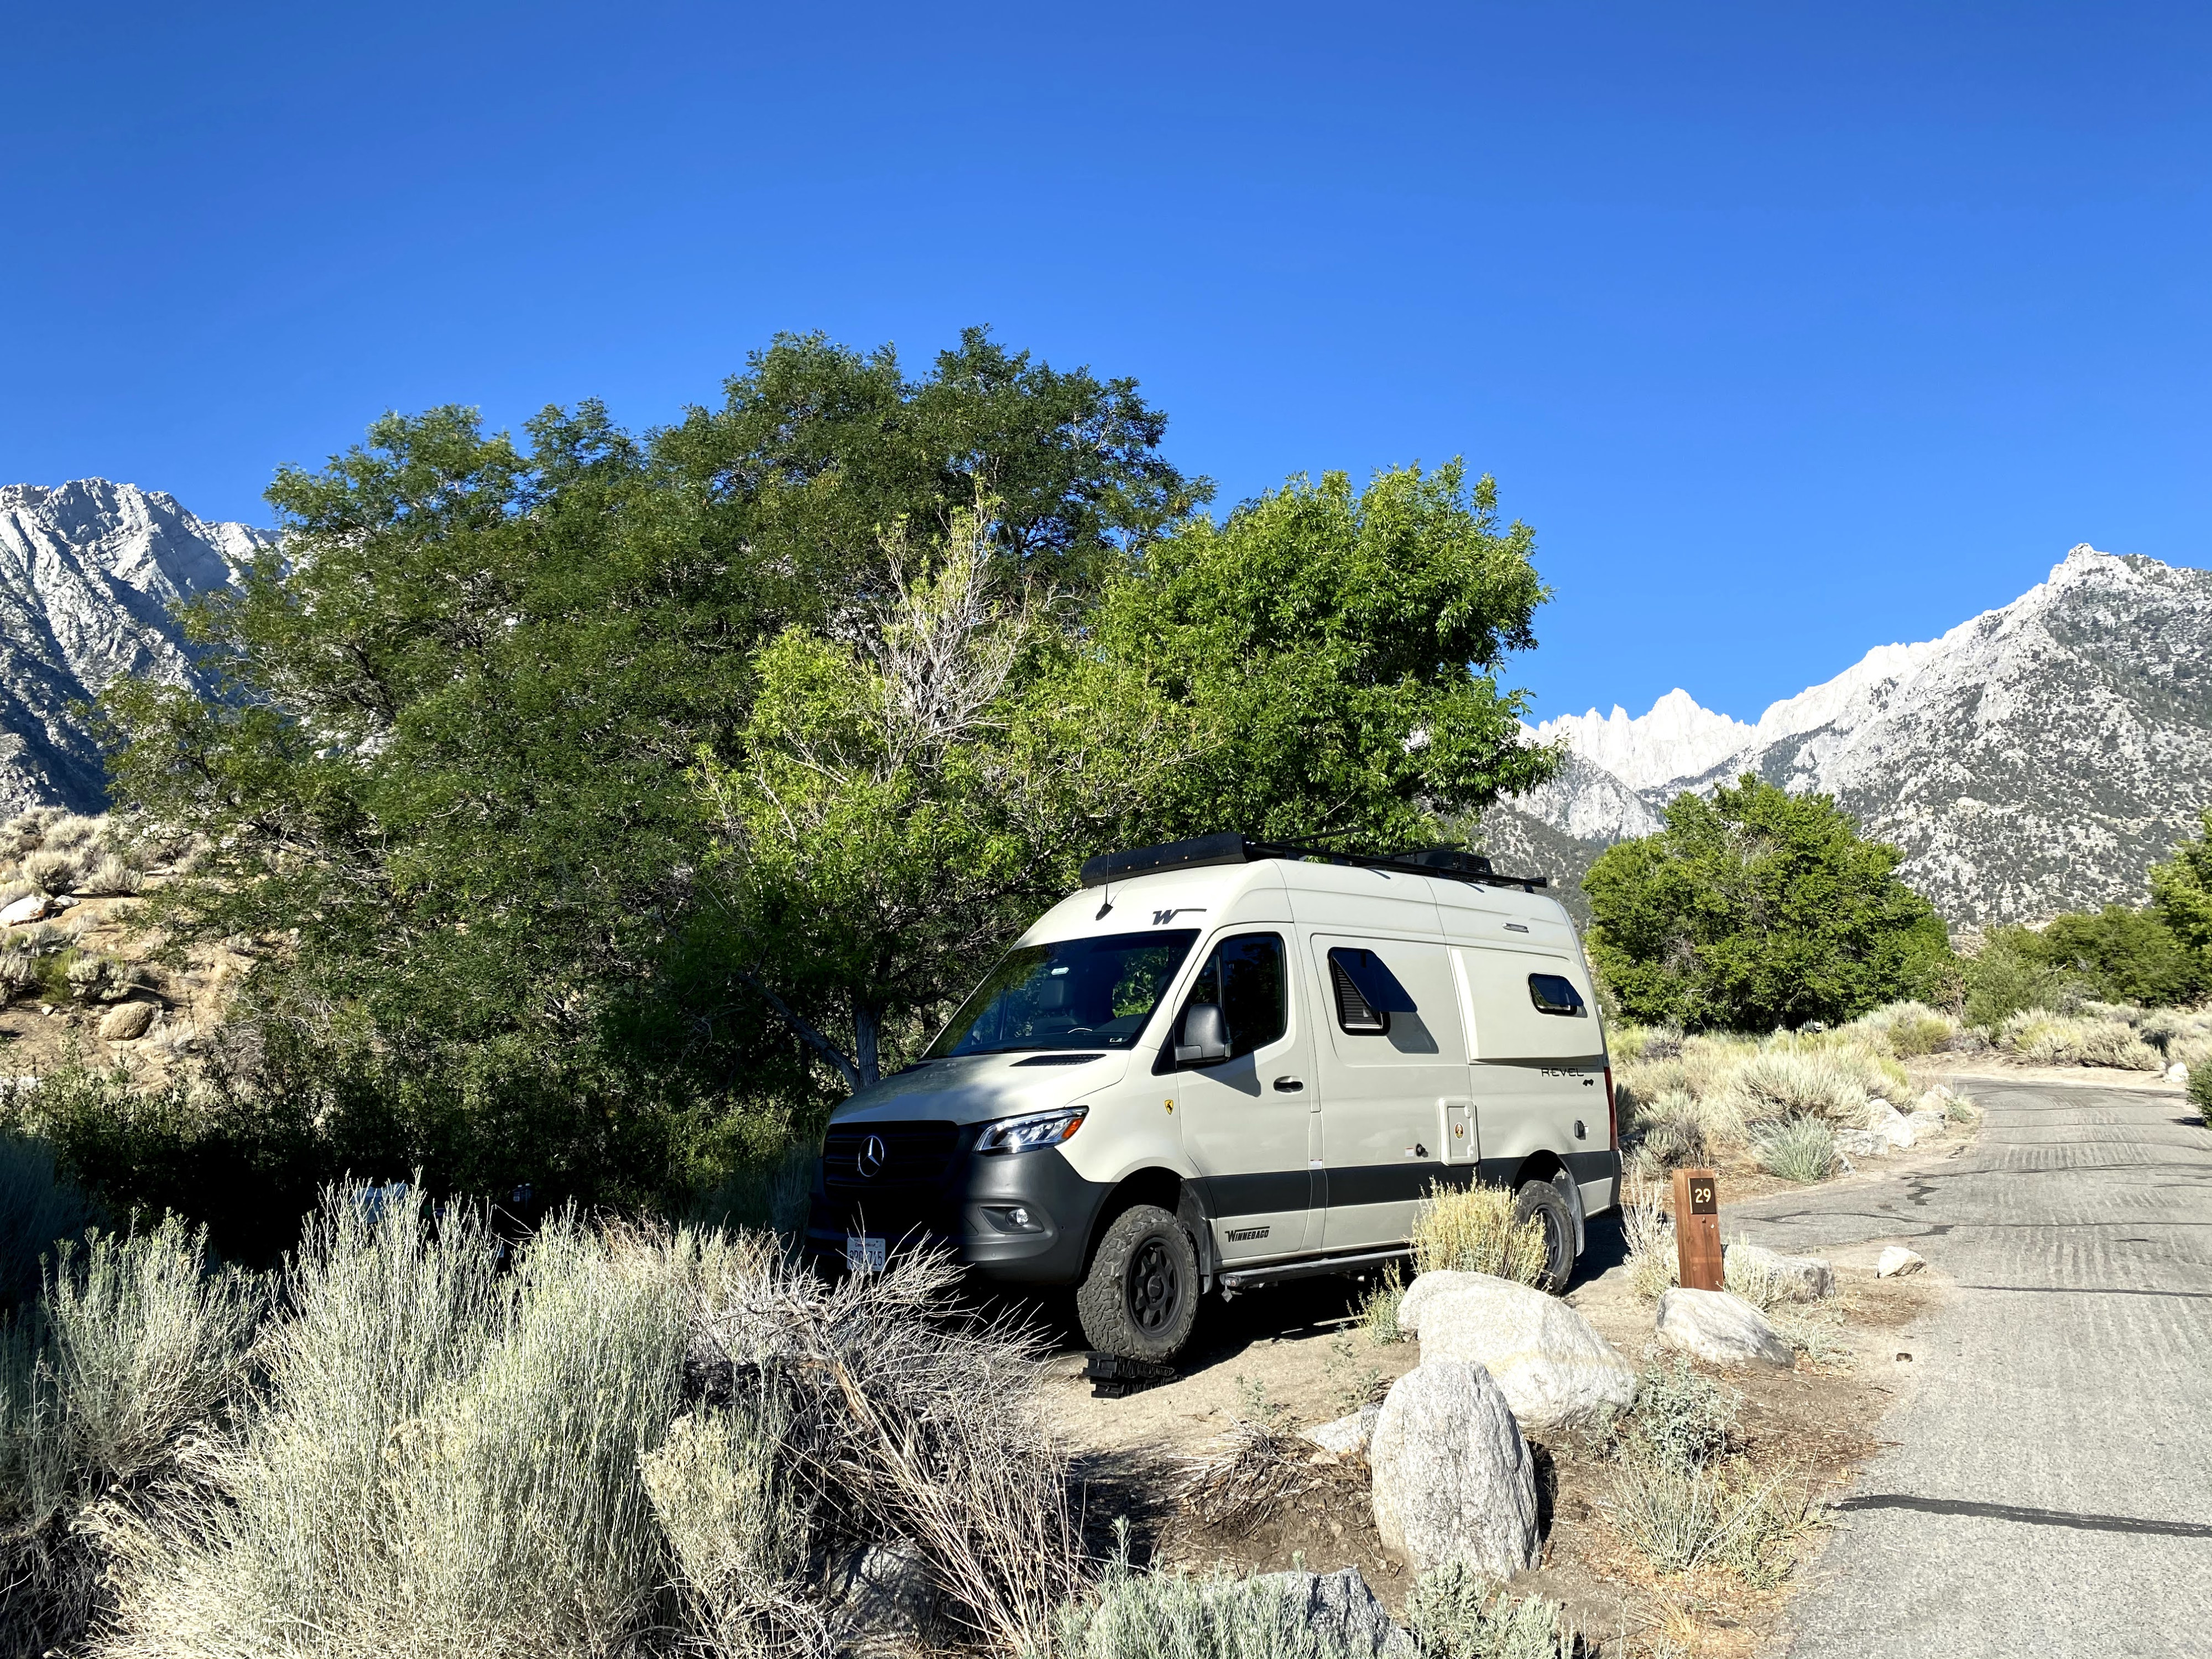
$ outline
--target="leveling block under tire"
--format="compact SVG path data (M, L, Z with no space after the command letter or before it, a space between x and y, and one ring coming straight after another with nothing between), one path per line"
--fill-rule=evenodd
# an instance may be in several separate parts
M1106 1231L1076 1298L1079 1322L1093 1350L1157 1364L1170 1360L1186 1344L1196 1319L1200 1274L1195 1245L1176 1216L1155 1206L1139 1204L1122 1212Z
M1084 1376L1093 1382L1092 1398L1126 1396L1173 1378L1176 1374L1173 1366L1096 1352L1087 1353Z

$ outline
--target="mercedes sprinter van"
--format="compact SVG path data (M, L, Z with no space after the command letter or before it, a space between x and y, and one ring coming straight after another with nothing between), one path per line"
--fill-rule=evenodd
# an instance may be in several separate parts
M856 1094L833 1112L811 1202L809 1249L864 1270L908 1244L941 1243L985 1277L1028 1285L1075 1285L1081 1326L1094 1348L1135 1359L1166 1360L1188 1340L1200 1297L1307 1275L1370 1273L1405 1256L1416 1206L1437 1185L1502 1184L1546 1227L1547 1288L1563 1287L1582 1249L1585 1218L1618 1205L1620 1165L1606 1041L1587 964L1570 918L1534 878L1499 877L1482 857L1444 850L1371 858L1258 843L1233 833L1099 857L1084 866L1084 887L1031 925L949 1022L917 1064Z

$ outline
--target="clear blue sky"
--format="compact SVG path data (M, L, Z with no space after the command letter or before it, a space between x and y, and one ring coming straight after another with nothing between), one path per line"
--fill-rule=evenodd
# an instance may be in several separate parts
M1219 480L1224 505L1304 471L1464 456L1538 532L1540 567L1558 591L1519 674L1544 714L1650 701L1674 684L1743 717L1889 641L1929 636L2033 585L2073 542L2212 564L2207 445L2212 309L2212 22L2199 7L1758 5L1121 6L8 6L0 115L0 481L104 475L170 490L202 515L267 520L258 495L279 461L319 462L384 410L467 401L500 424L591 394L640 427L703 400L774 331L815 329L922 360L972 321L1059 363L1134 375L1170 414L1172 457Z

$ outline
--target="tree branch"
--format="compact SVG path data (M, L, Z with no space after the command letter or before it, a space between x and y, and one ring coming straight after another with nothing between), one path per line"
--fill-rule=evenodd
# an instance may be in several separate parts
M818 1030L758 979L750 970L739 969L738 976L758 994L793 1031L823 1055L834 1066L851 1090L856 1093L864 1086L859 1068Z

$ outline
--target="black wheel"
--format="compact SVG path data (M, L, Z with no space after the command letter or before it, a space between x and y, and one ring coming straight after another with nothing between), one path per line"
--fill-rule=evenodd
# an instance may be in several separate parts
M1573 1215L1565 1195L1549 1181L1532 1181L1520 1188L1515 1202L1516 1220L1540 1219L1544 1231L1547 1256L1544 1271L1536 1287L1553 1295L1562 1292L1571 1279L1577 1257Z
M1096 1351L1158 1363L1170 1359L1186 1344L1194 1323L1200 1290L1197 1253L1188 1234L1172 1214L1154 1206L1139 1205L1121 1213L1107 1230L1076 1299L1079 1319L1086 1340Z

